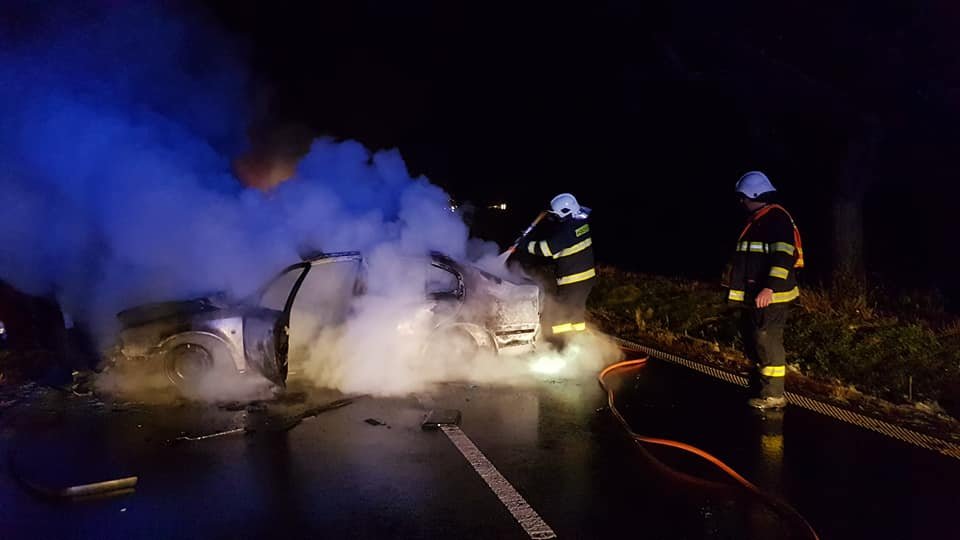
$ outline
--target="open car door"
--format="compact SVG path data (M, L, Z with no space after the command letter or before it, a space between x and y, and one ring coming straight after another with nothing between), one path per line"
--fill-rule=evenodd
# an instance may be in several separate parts
M277 323L276 335L276 352L272 365L262 367L261 372L274 383L285 384L289 368L289 357L301 358L305 356L323 329L340 325L346 320L359 285L362 271L362 255L358 252L344 252L317 255L291 266L280 273L261 293L259 305L263 308L282 311Z

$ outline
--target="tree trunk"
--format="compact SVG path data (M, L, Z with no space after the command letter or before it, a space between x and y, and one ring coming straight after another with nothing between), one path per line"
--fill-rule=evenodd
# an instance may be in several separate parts
M834 281L841 279L849 279L862 280L864 276L864 234L863 211L863 196L851 198L836 198L833 202L833 220L834 228L833 243Z
M873 180L873 172L883 131L879 121L875 116L865 115L857 130L851 136L846 159L832 202L834 236L833 237L833 279L835 283L841 283L851 279L861 281L865 278L864 253L864 217L863 206L866 194Z

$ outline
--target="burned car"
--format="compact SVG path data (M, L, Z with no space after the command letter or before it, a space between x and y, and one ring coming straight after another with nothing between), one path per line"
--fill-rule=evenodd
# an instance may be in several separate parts
M232 303L217 295L183 301L155 303L132 308L117 314L122 326L114 358L138 369L157 372L184 394L201 393L205 378L221 384L230 377L256 375L282 389L286 383L290 357L301 358L324 329L337 327L349 319L356 297L363 295L368 285L363 258L358 252L312 255L287 268L249 299ZM486 350L498 354L519 354L534 350L541 331L540 318L543 292L534 282L504 279L436 252L417 260L418 273L424 281L424 301L410 307L409 318L421 321L427 329L424 351L453 356Z
M291 316L305 304L313 314L308 324L315 326L340 324L347 318L353 296L359 292L362 258L357 252L314 255L285 269L249 299L232 303L217 295L183 301L155 303L129 309L117 314L122 326L114 359L128 363L146 363L145 369L155 368L184 393L192 392L210 375L258 375L279 387L286 386Z
M457 261L441 253L433 252L429 256L425 288L432 314L433 333L437 341L458 343L466 349L486 350L500 354L520 354L533 351L541 332L540 318L543 302L543 290L531 280L501 278L470 264Z

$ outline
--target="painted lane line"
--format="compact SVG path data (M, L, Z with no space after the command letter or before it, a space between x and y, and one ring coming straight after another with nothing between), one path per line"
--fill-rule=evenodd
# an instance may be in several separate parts
M489 487L528 535L531 539L550 539L557 538L556 534L538 514L485 456L458 426L441 426L444 433Z

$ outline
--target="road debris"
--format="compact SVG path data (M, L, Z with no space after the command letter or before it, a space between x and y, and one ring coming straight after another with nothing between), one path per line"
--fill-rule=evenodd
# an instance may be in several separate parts
M322 413L341 408L350 405L357 399L365 396L360 395L336 400L315 407L309 407L298 413L285 416L274 417L266 416L270 421L265 423L267 429L250 427L247 431L268 431L275 432L288 430L294 427L304 420L310 418L317 416Z
M306 419L314 417L322 413L344 407L351 404L363 395L340 399L324 404L307 408L294 414L277 415L271 413L269 408L265 406L248 412L245 426L197 436L182 436L175 438L171 442L193 442L211 439L234 434L266 433L288 431Z
M374 418L368 418L364 420L364 422L372 426L381 426L386 425L386 423Z
M247 432L246 428L237 428L213 433L197 436L181 436L174 439L175 442L184 441L188 441L192 442L211 439L233 434L243 433Z
M430 411L421 424L422 429L427 430L434 429L438 429L444 426L459 425L461 418L461 411L454 409L435 409Z
M18 474L17 479L31 491L45 497L64 499L85 499L125 495L134 493L138 480L138 476L133 476L110 480L59 488L46 486L31 481Z

